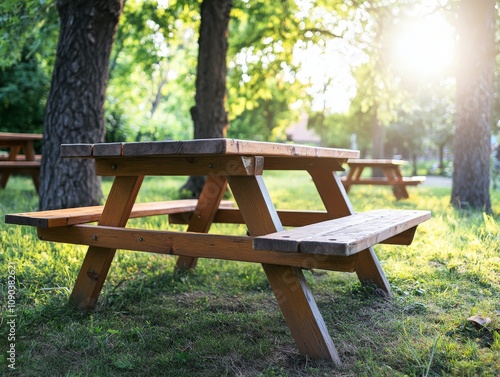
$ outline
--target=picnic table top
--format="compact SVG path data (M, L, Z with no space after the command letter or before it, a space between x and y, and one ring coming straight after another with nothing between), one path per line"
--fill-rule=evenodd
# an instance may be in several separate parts
M24 133L23 133L22 133L0 132L0 141L16 141L37 140L42 140L43 136L42 134Z
M310 157L346 159L359 157L359 151L354 150L318 147L302 145L242 140L223 138L214 138L210 139L199 139L184 141L166 141L144 142L114 143L80 144L61 144L61 157L79 158L124 157L169 156L225 155L247 155L281 157Z

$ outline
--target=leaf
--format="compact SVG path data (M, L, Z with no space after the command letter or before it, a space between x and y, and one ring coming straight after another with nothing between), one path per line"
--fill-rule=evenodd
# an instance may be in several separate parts
M489 331L489 329L487 329L487 324L491 323L491 319L487 317L483 317L478 315L470 316L467 320L472 323L472 324L477 330L485 329Z

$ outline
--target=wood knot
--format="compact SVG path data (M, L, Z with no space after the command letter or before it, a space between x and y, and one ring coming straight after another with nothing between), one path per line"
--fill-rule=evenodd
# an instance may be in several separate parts
M97 272L93 271L89 271L88 270L87 275L91 280L97 281L99 277L99 274Z

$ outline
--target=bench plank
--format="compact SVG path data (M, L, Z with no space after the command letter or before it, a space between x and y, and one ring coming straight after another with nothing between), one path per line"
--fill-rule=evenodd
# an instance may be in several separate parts
M24 170L28 169L35 170L39 170L40 168L40 161L33 161L17 160L15 161L0 161L0 170L7 170L11 171L16 170Z
M386 178L381 177L379 178L375 177L365 178L349 179L348 177L342 177L341 179L343 183L347 183L350 185L360 184L371 185L397 186L417 185L425 182L426 178L425 176L415 176L411 177L404 177L396 179L392 179L390 180Z
M346 256L355 254L372 246L406 231L429 219L431 215L430 211L404 210L377 210L363 213L357 213L349 216L276 233L254 238L254 248L258 250L272 250L313 254L342 255Z
M91 206L89 207L71 208L54 210L30 212L14 214L7 214L5 217L5 222L11 224L26 225L44 228L49 228L80 224L98 221L100 219L104 206ZM188 211L194 211L197 203L197 199L184 199L182 200L176 200L159 202L141 203L134 204L130 218L135 218L158 215L180 213ZM220 207L229 208L235 205L230 201L222 201Z
M11 161L13 160L9 160L9 154L7 153L0 153L0 161ZM22 154L19 154L15 156L15 161L29 161L27 160L26 159L26 155ZM33 157L35 157L35 161L41 161L43 155L37 154Z

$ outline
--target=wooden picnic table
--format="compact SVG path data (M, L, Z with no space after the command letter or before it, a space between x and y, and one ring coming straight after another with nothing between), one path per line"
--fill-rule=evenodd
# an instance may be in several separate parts
M208 139L204 140L126 143L61 145L62 157L95 159L97 175L115 177L105 206L57 210L6 215L6 223L37 226L39 238L43 240L88 245L88 250L71 295L71 301L83 309L94 308L117 248L179 256L177 268L193 268L200 257L261 263L292 335L301 353L313 358L330 360L337 364L341 362L325 324L302 272L302 268L317 268L335 271L356 272L361 282L374 284L390 295L390 287L372 246L377 243L410 244L417 225L431 216L429 211L375 211L364 214L355 213L336 171L343 171L341 163L358 156L358 151L227 139ZM277 211L262 177L263 170L303 170L309 173L327 211L309 211L305 209ZM206 175L207 180L198 200L177 200L155 203L134 203L145 175L159 176L186 175ZM128 218L168 214L174 222L188 223L187 232L126 228ZM206 234L213 222L240 223L247 225L247 236ZM237 208L221 200L229 183ZM284 178L282 187L289 185ZM284 226L296 227L285 231ZM98 225L89 225L94 220Z
M14 173L31 175L37 192L39 188L40 157L35 154L34 142L42 140L43 135L39 134L23 133L14 133L0 132L0 149L4 149L8 150L4 154L0 154L0 171L1 175L0 182L0 187L5 188L11 174Z
M400 167L406 164L408 161L391 159L349 159L346 164L348 165L349 169L347 176L342 177L342 183L348 193L352 185L380 185L391 186L394 194L397 200L409 198L409 194L405 186L415 186L425 181L426 177L421 176L407 177L403 177ZM378 168L382 170L384 175L383 177L363 177L362 174L366 168L374 169Z

